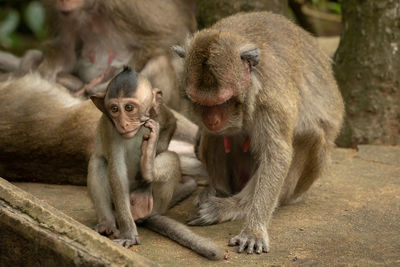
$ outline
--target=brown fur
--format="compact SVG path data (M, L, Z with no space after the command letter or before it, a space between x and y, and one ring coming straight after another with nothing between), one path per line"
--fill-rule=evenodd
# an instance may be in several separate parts
M259 253L269 251L269 238L267 230L273 211L277 205L297 201L321 174L329 159L330 150L342 124L343 110L343 102L332 73L330 60L318 47L315 39L298 27L281 16L266 12L258 13L238 14L220 21L210 28L199 32L186 44L185 71L182 84L182 94L187 96L185 103L190 114L199 124L210 121L223 126L220 130L210 130L204 125L200 143L200 157L207 169L210 181L210 187L200 195L196 213L189 219L189 223L195 225L211 224L245 217L245 222L241 233L230 240L230 245L239 245L238 252ZM230 137L231 151L226 153L224 147L224 137ZM243 146L248 136L250 140L249 152L243 152ZM251 56L255 50L258 56ZM216 98L224 102L219 103Z
M128 63L137 71L146 70L147 63L159 59L160 68L145 71L154 87L162 89L166 97L166 103L177 110L179 106L176 100L178 95L175 87L176 73L172 68L170 46L177 43L182 43L187 34L194 31L196 27L194 16L180 0L167 1L157 0L153 1L137 0L128 0L124 1L114 0L105 1L93 0L85 0L82 7L78 7L65 16L56 9L55 1L48 1L47 4L55 38L44 48L45 54L44 62L40 65L39 69L46 78L54 79L59 72L76 72L81 79L88 83L107 69L107 62L98 61L92 66L88 61L87 50L100 49L96 54L96 58L107 58L110 50L115 54L115 59L112 64L117 69ZM163 83L165 79L169 80L167 84ZM81 52L85 53L84 57Z
M10 78L0 83L0 110L3 115L0 124L0 130L2 134L0 141L0 176L9 179L20 181L38 181L52 183L86 184L86 178L87 162L94 146L93 138L97 122L101 114L89 100L84 101L72 97L64 87L46 81L36 74L28 74L21 78Z
M13 74L4 74L0 79L0 110L3 115L0 125L1 134L0 143L0 176L13 181L33 181L49 183L86 185L87 164L94 147L94 138L96 126L101 114L92 101L75 98L62 86L44 79L36 73L20 76ZM178 113L174 112L175 116L169 115L171 111L165 107L168 111L162 112L159 116L167 116L166 121L173 121L176 114L178 127L175 132L176 138L193 142L197 130L196 126ZM193 163L184 163L182 167L191 171L190 175L198 175L191 170ZM161 143L167 145L165 141Z
M167 150L169 144L176 127L176 120L171 112L161 104L162 100L156 90L152 90L148 81L141 76L138 77L138 85L129 95L121 96L121 84L128 84L128 77L132 82L136 77L131 70L127 69L119 75L125 75L125 80L118 78L123 76L117 76L111 82L105 95L92 97L93 102L103 113L97 128L95 148L90 159L88 169L88 190L95 207L98 219L98 225L94 228L100 233L115 237L115 241L126 247L139 244L139 240L135 222L136 218L143 220L146 226L211 259L222 259L223 251L211 242L194 234L185 227L177 222L162 216L167 210L171 203L181 200L196 189L196 184L193 179L188 180L180 187L178 186L182 179L178 154ZM137 97L140 102L140 107L135 104L134 109L129 109L125 112L127 106ZM110 96L110 88L118 88L114 97ZM134 120L144 124L138 129ZM119 109L112 114L113 105ZM153 91L152 99L146 97ZM119 123L127 128L122 129ZM129 123L135 126L130 129ZM140 112L140 116L136 116L136 112ZM132 120L125 120L128 116Z

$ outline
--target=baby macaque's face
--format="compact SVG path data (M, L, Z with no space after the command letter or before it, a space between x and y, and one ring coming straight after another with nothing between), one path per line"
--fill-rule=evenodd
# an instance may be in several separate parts
M150 118L150 111L153 110L157 113L158 107L162 101L162 99L158 89L153 90L148 80L142 77L137 77L135 72L128 67L125 67L123 71L112 79L107 89L107 92L100 95L90 96L93 102L99 110L103 112L112 122L117 132L124 138L128 139L134 137L139 130L141 126L145 124Z
M153 99L153 94L151 88L148 88L148 86L142 86L139 84L137 89L135 93L130 97L121 97L109 99L106 104L106 108L107 112L114 123L116 129L120 135L124 138L131 138L136 135L141 126L149 119L149 112L152 107Z

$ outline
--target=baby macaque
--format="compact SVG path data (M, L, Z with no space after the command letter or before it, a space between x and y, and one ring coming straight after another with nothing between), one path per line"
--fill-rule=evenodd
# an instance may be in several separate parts
M179 159L176 153L166 150L176 127L176 120L172 114L162 103L162 95L159 89L152 89L148 80L132 71L129 67L125 67L123 71L111 80L104 94L92 96L92 101L103 114L99 122L96 138L95 148L89 162L88 171L88 189L98 217L98 223L95 228L99 233L114 237L116 242L127 248L140 243L135 221L139 220L143 222L145 226L174 240L181 244L210 259L223 259L223 251L214 244L206 239L196 235L184 226L177 222L161 215L175 202L192 193L197 186L193 179L188 179L180 186L181 174Z

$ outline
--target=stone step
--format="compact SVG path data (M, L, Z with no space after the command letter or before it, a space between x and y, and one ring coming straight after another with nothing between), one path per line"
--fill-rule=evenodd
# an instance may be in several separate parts
M144 257L162 266L270 266L306 265L327 266L356 265L363 266L384 265L395 266L400 264L400 147L376 146L360 146L359 150L335 149L330 170L314 184L305 200L297 204L281 207L277 209L270 225L271 250L269 254L257 255L236 254L234 247L227 247L227 241L234 235L238 234L241 229L243 221L237 221L202 227L189 227L196 233L209 238L230 252L228 260L218 262L210 261L164 237L142 227L138 228L142 244L128 249L117 247L110 241L89 229L96 224L95 212L84 187L78 186L39 184L35 183L15 183L21 190L2 180L0 184L0 264L23 257L28 266L39 265L30 263L61 263L67 264L94 263L98 260L105 264L118 260L117 264L151 264ZM183 223L193 210L194 195L182 203L170 210L167 215Z

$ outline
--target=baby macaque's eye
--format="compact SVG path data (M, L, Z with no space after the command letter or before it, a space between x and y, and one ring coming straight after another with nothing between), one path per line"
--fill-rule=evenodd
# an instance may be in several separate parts
M129 112L130 112L134 109L133 105L129 104L125 105L125 110Z
M112 105L111 107L111 111L114 113L118 112L118 110L119 110L117 105Z

